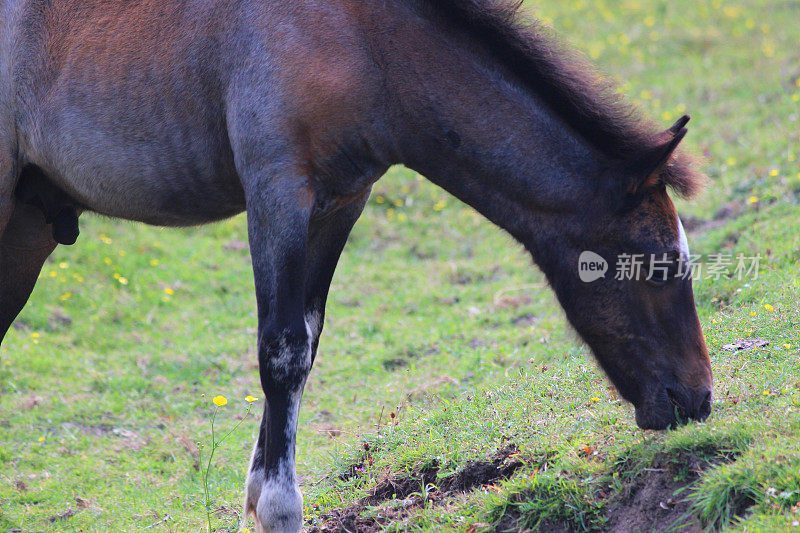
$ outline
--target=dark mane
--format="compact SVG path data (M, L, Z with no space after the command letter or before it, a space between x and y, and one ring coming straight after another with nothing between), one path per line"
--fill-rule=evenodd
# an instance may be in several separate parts
M659 129L621 96L612 83L598 75L597 71L579 54L562 45L552 33L536 21L524 20L519 13L523 0L423 0L425 5L443 19L465 30L488 50L526 86L530 88L550 109L560 117L578 134L602 152L611 157L622 160L634 159L647 151ZM701 188L704 175L694 170L691 158L679 151L663 174L662 179L683 196L691 196Z

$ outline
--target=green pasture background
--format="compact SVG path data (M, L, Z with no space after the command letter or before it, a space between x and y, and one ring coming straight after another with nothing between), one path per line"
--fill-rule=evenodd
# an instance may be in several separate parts
M395 168L379 183L349 242L334 281L320 353L306 392L299 431L298 464L310 526L335 509L349 506L385 478L437 461L445 474L514 442L525 465L511 480L419 508L387 526L390 530L482 531L513 515L531 530L549 520L588 530L602 529L609 503L645 468L693 455L726 460L704 471L699 481L681 493L710 527L740 531L792 531L800 518L800 28L800 2L787 0L541 0L526 3L527 13L541 17L621 84L621 90L666 127L685 112L693 116L687 144L704 158L711 185L697 201L679 203L694 252L762 255L760 279L702 279L695 288L716 377L716 400L710 421L665 434L636 430L631 407L621 402L565 320L550 290L521 247L470 209L407 169ZM159 229L85 215L78 245L57 250L46 265L34 295L0 350L0 531L200 531L206 527L197 442L208 443L213 396L223 395L230 401L216 416L221 427L231 427L246 413L245 395L261 396L257 375L255 301L244 217L198 229ZM244 476L258 423L248 419L220 449L210 473L214 530L237 532ZM727 352L722 345L754 337L769 341L768 346L743 352ZM340 475L363 459L364 441L372 450L363 472L342 482ZM547 472L537 470L547 456Z

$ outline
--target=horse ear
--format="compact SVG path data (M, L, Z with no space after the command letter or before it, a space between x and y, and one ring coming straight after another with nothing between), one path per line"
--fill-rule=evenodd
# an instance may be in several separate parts
M634 175L638 177L629 193L635 194L641 190L651 187L657 184L660 177L661 171L668 162L688 131L685 126L690 120L690 116L684 115L672 127L657 135L654 139L653 147L648 150L634 162L633 169Z
M674 134L678 134L682 130L683 130L688 123L691 119L689 115L684 115L677 121L675 123L672 127L670 127L668 131Z

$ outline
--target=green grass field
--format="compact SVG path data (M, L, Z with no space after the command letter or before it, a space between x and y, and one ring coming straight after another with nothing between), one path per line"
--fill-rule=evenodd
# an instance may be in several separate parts
M396 168L380 181L337 270L318 360L306 390L297 450L309 528L405 531L694 531L701 527L733 531L800 531L800 126L800 2L789 0L567 0L536 0L536 13L621 83L621 89L666 127L686 111L693 116L687 143L705 158L710 187L697 201L680 203L694 252L762 255L759 279L702 279L694 286L716 378L714 413L708 421L667 433L643 432L634 427L632 407L621 402L567 323L550 290L519 244L410 170ZM208 447L213 396L223 395L231 401L217 413L217 427L230 429L246 414L246 395L260 396L255 349L255 300L243 217L198 230L165 230L85 216L78 246L58 249L43 270L38 288L0 351L0 531L200 531L206 528L199 442ZM217 452L209 476L214 531L238 532L244 476L258 422L251 415ZM735 353L722 348L725 344L758 337L769 345Z

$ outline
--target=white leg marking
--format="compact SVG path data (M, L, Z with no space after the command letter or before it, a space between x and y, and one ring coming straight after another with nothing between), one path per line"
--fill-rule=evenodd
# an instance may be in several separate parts
M277 474L269 478L265 476L263 465L255 465L254 461L262 454L254 447L246 485L245 518L254 512L256 519L256 531L260 533L296 533L301 531L303 523L302 519L303 499L296 478L295 457L294 453L297 425L305 380L289 395L288 402L287 422L284 433L287 444L288 454L279 461ZM302 363L309 371L311 364L312 335L319 333L315 330L319 325L318 316L308 316L305 323L309 339L303 354L292 353L284 341L280 346L280 353L273 361L273 371L276 379L289 378L292 367L297 368L296 356L303 357ZM286 376L281 376L282 371Z
M311 342L315 339L318 338L321 333L322 325L319 312L311 312L305 316L305 321L307 330L309 334L309 342Z

